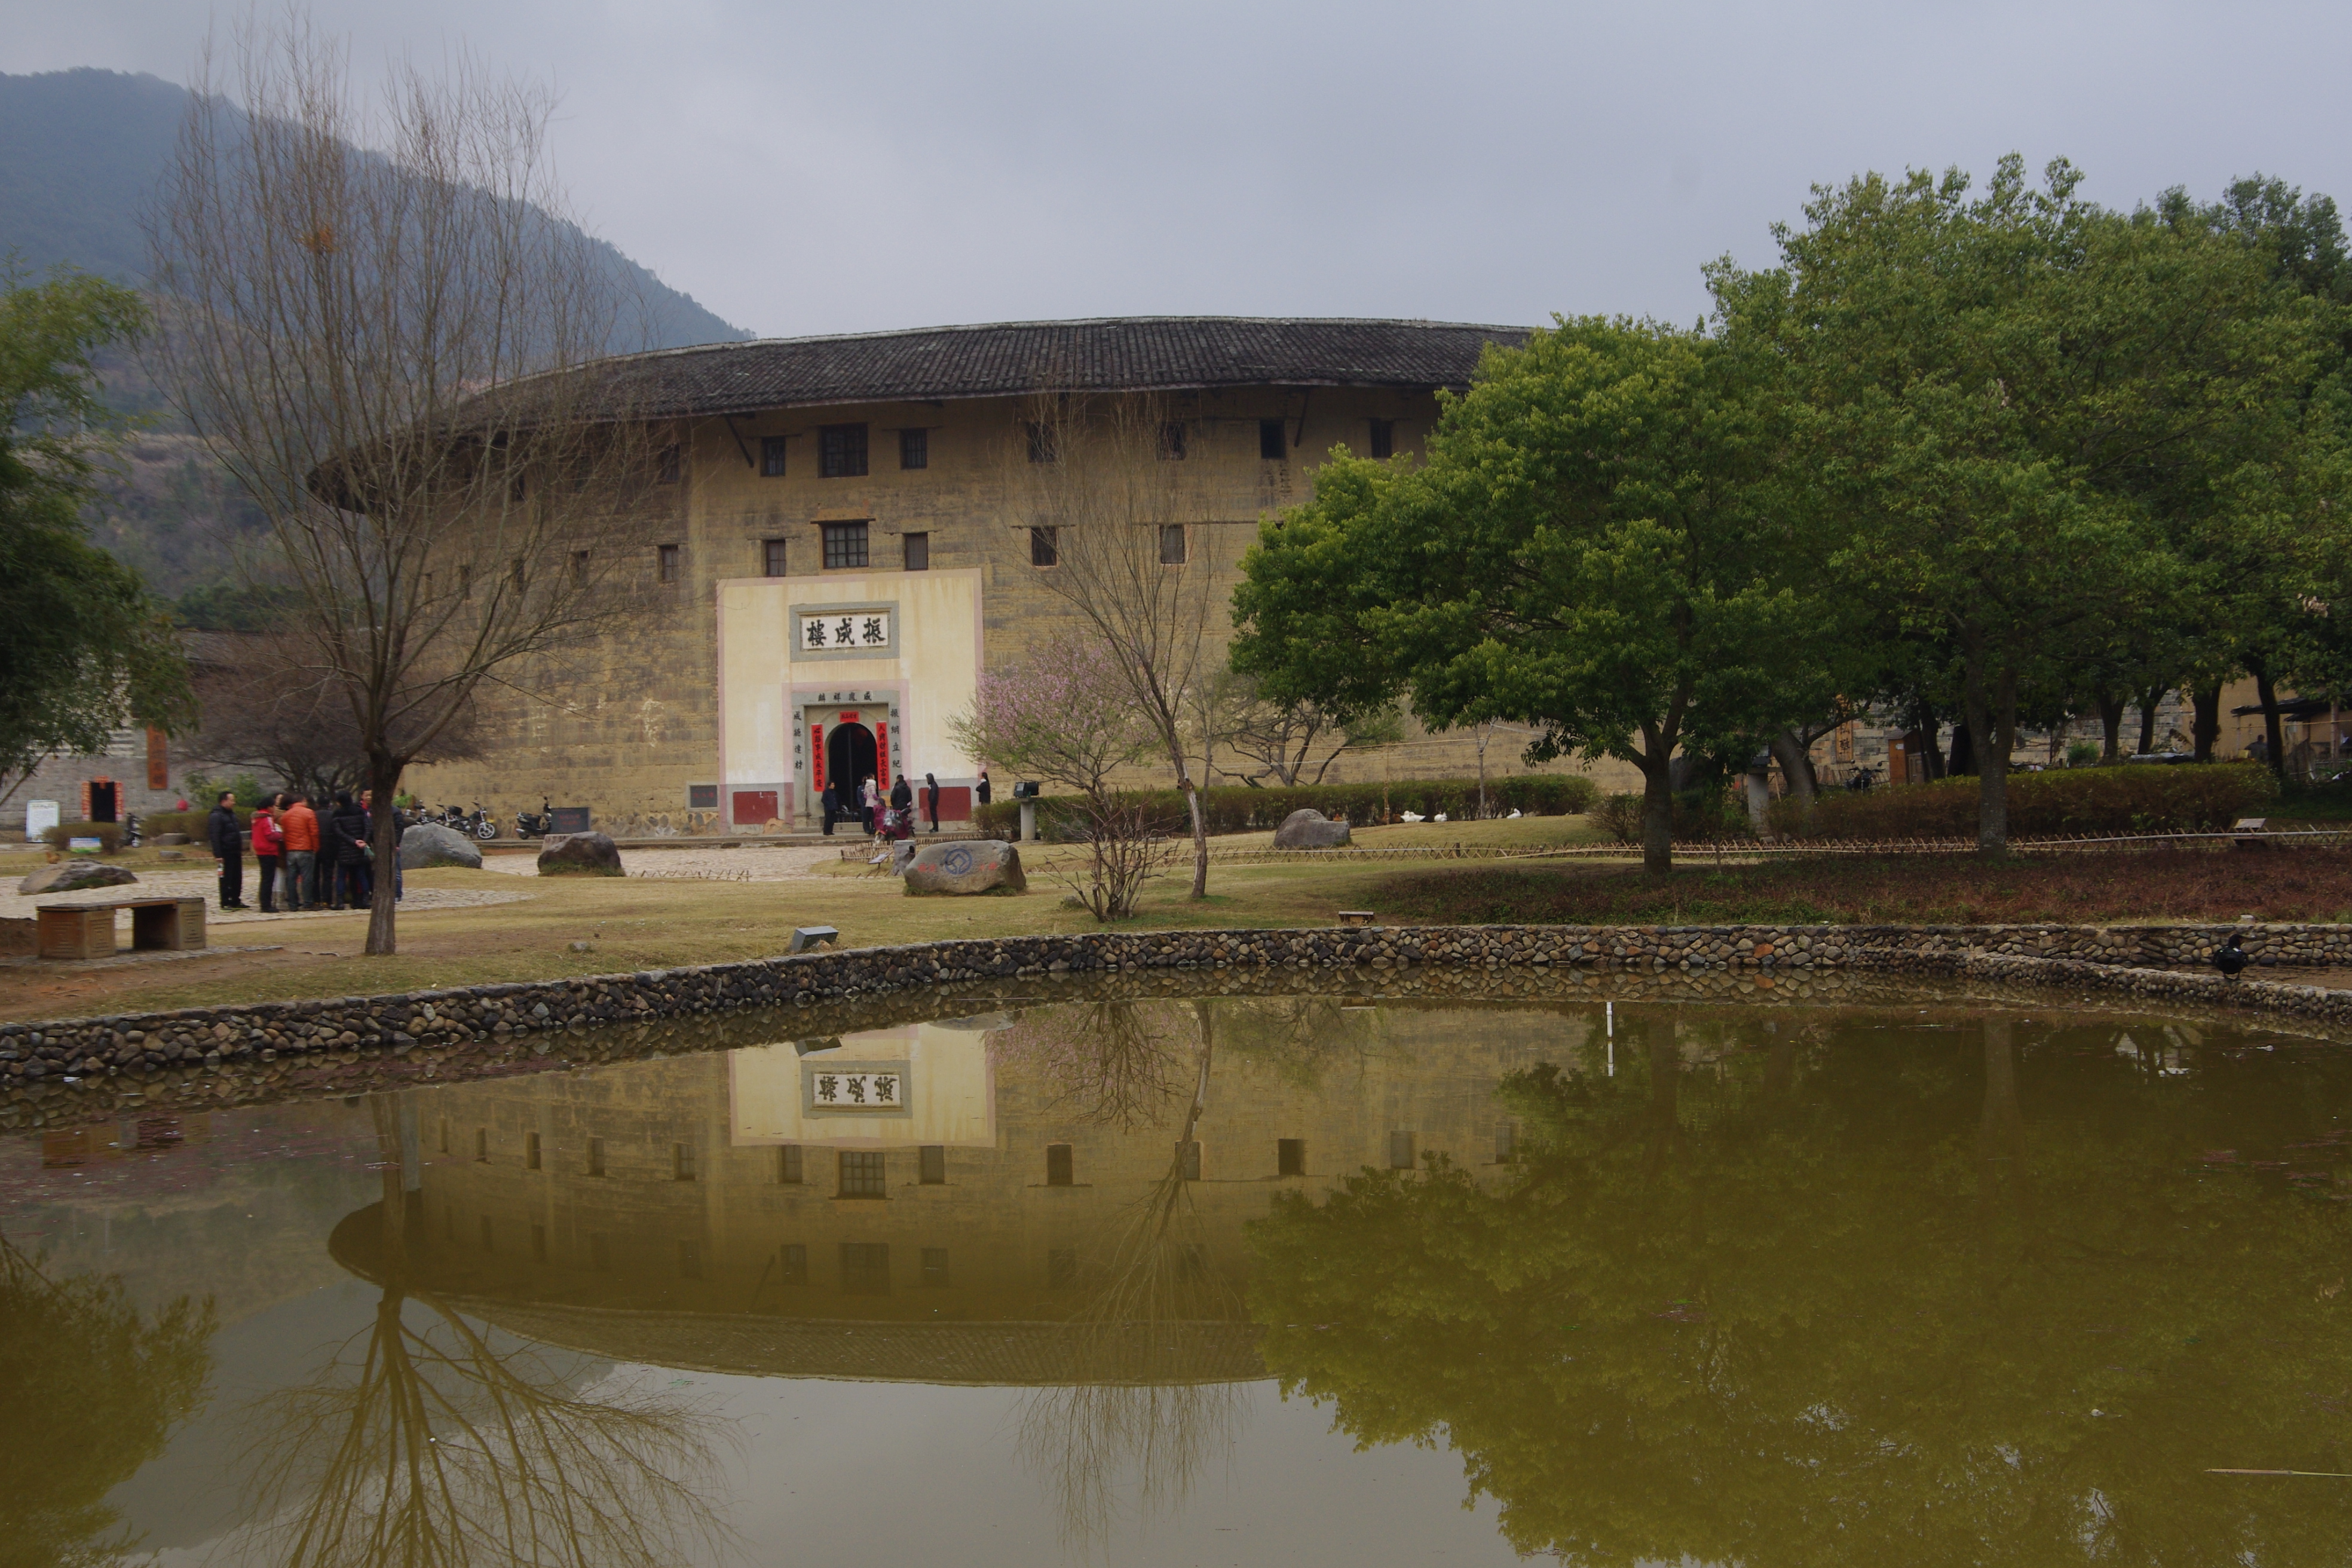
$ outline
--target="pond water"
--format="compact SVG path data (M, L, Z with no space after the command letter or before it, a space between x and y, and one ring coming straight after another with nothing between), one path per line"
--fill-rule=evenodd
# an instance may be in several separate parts
M2234 1023L1925 992L1841 1005L1282 996L1083 1000L342 1100L144 1118L1 1142L0 1531L6 1561L282 1563L1483 1563L1548 1554L1573 1563L2343 1563L2352 1540L2352 1057L2342 1045Z

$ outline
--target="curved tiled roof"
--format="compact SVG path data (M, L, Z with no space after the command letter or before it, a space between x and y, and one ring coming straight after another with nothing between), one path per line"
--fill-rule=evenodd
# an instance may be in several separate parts
M822 405L959 399L1066 391L1192 390L1265 385L1428 388L1467 385L1486 343L1520 344L1529 329L1420 321L1149 317L947 327L865 334L756 341L661 351L604 363L635 413L659 417Z

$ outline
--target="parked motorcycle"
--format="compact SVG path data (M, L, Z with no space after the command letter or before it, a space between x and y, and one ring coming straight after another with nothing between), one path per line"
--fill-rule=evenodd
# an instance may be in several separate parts
M458 830L470 833L476 839L486 842L494 840L499 836L497 822L484 813L480 803L477 801L469 816L462 818Z
M522 839L543 838L551 831L552 815L551 802L543 799L541 813L536 814L524 811L517 813L517 837Z

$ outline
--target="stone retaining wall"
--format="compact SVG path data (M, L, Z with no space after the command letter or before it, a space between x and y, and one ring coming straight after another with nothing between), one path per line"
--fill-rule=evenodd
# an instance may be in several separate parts
M1807 926L1657 927L1516 926L1124 932L985 939L785 956L709 966L365 997L230 1005L149 1014L0 1026L0 1093L19 1103L32 1091L161 1075L178 1079L251 1070L250 1063L340 1062L473 1045L507 1046L490 1055L509 1062L536 1059L533 1033L782 1006L805 1009L950 986L1074 973L1140 973L1188 970L1297 971L1359 967L1383 972L1417 966L1790 974L1833 971L1925 972L1993 979L2090 984L2152 997L2263 1009L2329 1019L2352 1019L2352 992L2162 973L2147 965L2200 963L2233 931L2256 964L2352 964L2352 926L2244 924L2117 928L2051 926L1910 927Z

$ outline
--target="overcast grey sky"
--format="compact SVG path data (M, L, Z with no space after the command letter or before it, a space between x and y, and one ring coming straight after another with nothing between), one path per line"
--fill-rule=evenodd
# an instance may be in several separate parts
M2125 207L2176 183L2210 196L2231 175L2258 170L2352 200L2352 121L2341 74L2352 52L2352 8L2339 4L1609 5L1170 4L808 5L729 0L317 0L316 17L352 37L362 69L401 48L427 58L461 40L501 69L553 81L564 93L558 163L590 226L715 311L765 336L1108 313L1381 315L1528 323L1559 312L1701 313L1700 264L1720 253L1769 263L1772 221L1797 219L1809 185L1873 168L1961 165L1982 178L2003 152L2074 160L2093 197ZM0 71L99 66L183 79L213 11L192 0L0 0Z

